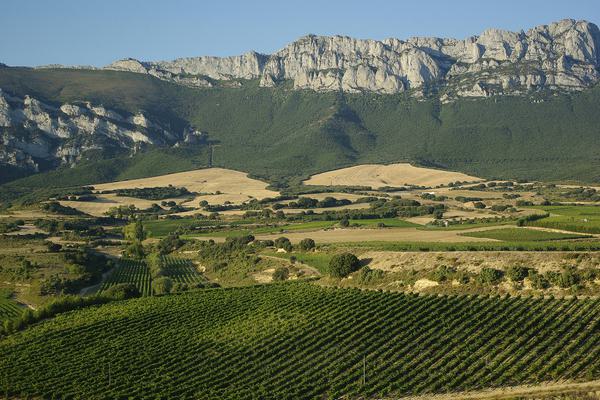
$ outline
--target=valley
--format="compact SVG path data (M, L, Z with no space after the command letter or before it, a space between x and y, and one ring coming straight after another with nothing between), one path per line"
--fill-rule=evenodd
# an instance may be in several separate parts
M322 400L467 399L593 400L600 397L600 31L593 22L565 18L539 25L540 13L562 17L554 4L499 6L491 2L457 8L454 1L428 5L390 2L371 13L371 4L360 4L360 17L343 18L355 4L344 2L258 4L223 2L133 5L106 1L71 18L81 3L29 4L27 12L8 2L0 29L9 40L0 63L0 394L7 400L42 399ZM417 36L366 39L341 35L305 34L307 26L328 33L352 22L357 32L376 21L382 26L393 14L393 34L412 29ZM451 33L479 26L498 14L511 23L458 38L430 36L444 25ZM17 55L55 60L94 56L94 65L11 63ZM252 38L266 51L238 51ZM310 9L299 36L293 24ZM591 11L573 1L576 16ZM190 48L205 55L181 57ZM133 27L136 44L127 41Z

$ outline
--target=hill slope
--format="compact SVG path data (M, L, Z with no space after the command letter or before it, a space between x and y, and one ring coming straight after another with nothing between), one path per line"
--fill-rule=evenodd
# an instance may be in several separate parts
M403 394L440 392L568 379L593 379L599 376L598 300L577 300L452 296L421 296L346 289L325 289L305 283L296 283L233 289L217 289L174 296L137 299L64 314L0 341L0 376L4 377L2 388L9 394L49 398L119 398L288 399L337 398L341 396L378 398Z
M144 75L125 72L72 70L38 70L15 68L0 68L0 88L15 95L32 95L46 102L88 101L128 113L144 112L166 125L184 126L188 123L208 134L209 142L215 143L213 165L245 171L272 181L302 178L314 173L362 163L385 163L408 161L449 168L478 176L593 181L600 180L600 88L596 87L579 93L530 97L499 97L442 104L436 99L417 101L402 94L390 95L326 93L257 87L257 81L247 81L239 88L192 89L169 83ZM142 152L133 157L123 156L109 163L88 161L83 171L69 168L40 179L35 177L10 183L11 187L65 186L139 177L207 166L209 161L207 144L173 149L168 147L150 148L147 154L167 154L172 162L144 167L137 166L149 157ZM118 172L114 165L124 165L137 172L123 175L122 167Z

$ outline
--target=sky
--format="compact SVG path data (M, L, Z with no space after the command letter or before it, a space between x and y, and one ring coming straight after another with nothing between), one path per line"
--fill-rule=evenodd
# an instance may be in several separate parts
M262 0L196 0L0 0L0 62L10 65L32 66L52 64L104 66L115 60L130 57L142 60L163 60L204 55L223 56L243 54L251 49L268 55L305 34L331 35L338 34L359 38L382 39L393 37L404 39L413 36L429 36L463 38L478 34L490 27L518 31L566 18L584 19L600 25L600 0L395 0Z

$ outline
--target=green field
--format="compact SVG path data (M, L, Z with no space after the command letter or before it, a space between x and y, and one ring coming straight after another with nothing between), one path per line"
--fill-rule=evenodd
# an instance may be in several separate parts
M329 253L323 252L305 252L283 253L279 253L272 251L266 251L261 254L273 257L276 257L289 260L293 256L300 262L308 265L315 268L323 274L327 274L329 262L333 255Z
M600 206L546 206L544 207L534 207L537 209L541 209L551 214L549 217L526 223L529 225L585 233L591 233L593 234L600 233Z
M220 399L271 399L376 398L408 394L441 392L572 379L591 379L600 377L600 300L537 299L521 297L427 296L346 289L326 289L303 283L228 289L215 289L163 297L146 297L63 314L0 341L0 386L8 396L53 398Z
M543 231L524 228L504 228L484 231L464 233L460 235L470 237L494 239L504 241L511 242L526 241L524 242L541 241L550 241L574 239L589 238L589 235L581 235L556 232Z

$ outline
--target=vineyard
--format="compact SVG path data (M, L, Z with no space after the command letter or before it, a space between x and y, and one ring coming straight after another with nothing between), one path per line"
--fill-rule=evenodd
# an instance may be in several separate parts
M21 314L22 310L15 302L7 298L0 297L0 321L7 319L13 318L18 316Z
M64 314L0 341L0 390L20 397L113 399L118 398L154 399L161 398L198 399L280 399L396 396L406 394L442 392L558 380L586 380L600 377L600 300L509 297L433 296L326 288L300 282L229 289L212 289L162 297L145 297Z
M151 282L151 278L149 270L145 263L141 261L126 259L122 259L114 270L101 286L100 291L101 292L114 285L125 283L133 283L143 295L148 296L152 294Z
M152 293L152 278L148 266L142 261L127 259L121 259L117 267L101 286L100 291L101 292L116 284L127 283L133 283L144 296L150 296ZM205 277L200 273L196 269L191 261L186 259L180 259L173 257L168 256L163 257L165 276L169 277L176 283L183 283L192 284L206 281Z

